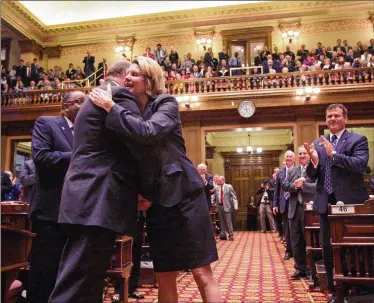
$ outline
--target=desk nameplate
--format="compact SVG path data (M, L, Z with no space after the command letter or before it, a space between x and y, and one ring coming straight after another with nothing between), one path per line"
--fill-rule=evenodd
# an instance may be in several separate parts
M355 209L355 205L332 205L331 208L331 213L332 215L343 214L354 214L356 213Z

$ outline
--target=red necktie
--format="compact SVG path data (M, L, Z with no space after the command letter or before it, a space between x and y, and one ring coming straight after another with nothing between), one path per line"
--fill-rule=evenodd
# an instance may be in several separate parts
M223 202L223 187L221 184L220 195L220 200L219 204L221 204L222 206Z
M30 69L31 68L27 67L27 77L30 77L31 73L30 74Z

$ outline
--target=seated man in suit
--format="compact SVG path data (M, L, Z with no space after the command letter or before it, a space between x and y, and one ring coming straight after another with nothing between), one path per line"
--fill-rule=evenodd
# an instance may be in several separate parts
M330 133L315 140L313 144L305 143L304 145L311 158L306 170L307 175L313 180L317 180L316 193L314 200L314 205L316 209L320 214L320 224L322 239L322 248L328 283L328 290L334 294L333 269L333 253L330 239L331 233L328 217L328 204L335 205L337 201L341 201L347 204L361 204L370 197L364 181L363 175L369 160L369 154L368 141L366 137L357 133L350 132L344 128L348 118L348 112L345 106L341 104L330 104L326 110L326 123ZM335 301L335 296L333 296L331 301Z
M308 165L310 158L303 146L298 148L298 157L300 164L290 169L289 176L282 185L284 192L289 192L290 194L288 213L292 252L295 260L296 272L290 277L293 279L297 279L307 276L306 255L306 244L304 226L304 202L313 201L315 193L316 183L311 180L306 174L306 166Z
M216 205L218 210L221 233L220 240L227 240L226 231L228 232L230 241L234 241L233 231L232 216L232 212L237 211L238 209L238 203L237 199L236 194L231 184L225 184L225 176L220 176L218 180L218 185L216 188L215 195Z

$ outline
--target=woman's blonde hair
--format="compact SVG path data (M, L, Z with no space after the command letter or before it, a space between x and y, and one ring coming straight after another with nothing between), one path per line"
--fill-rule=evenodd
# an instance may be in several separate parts
M138 56L132 63L137 64L141 72L145 78L145 80L148 84L149 89L145 92L151 97L155 97L163 93L165 89L165 84L162 70L159 64L154 60L150 58L142 56Z

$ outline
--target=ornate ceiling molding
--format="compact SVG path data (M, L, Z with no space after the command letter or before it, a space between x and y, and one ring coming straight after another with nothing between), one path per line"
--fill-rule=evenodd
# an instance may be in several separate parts
M290 16L310 15L325 16L327 20L330 16L344 13L349 15L353 11L367 14L372 8L372 1L357 1L353 2L343 1L302 1L268 2L252 4L245 4L228 7L220 7L154 14L130 17L125 17L48 26L44 25L39 19L34 16L17 1L2 1L2 18L31 39L33 39L44 46L79 44L73 40L84 43L79 34L84 34L91 43L100 42L110 31L118 32L122 35L131 35L136 33L137 36L152 32L153 36L160 36L166 32L175 31L181 32L187 29L202 30L207 26L218 27L228 23L247 23L266 19L270 22ZM29 23L29 27L24 26Z

